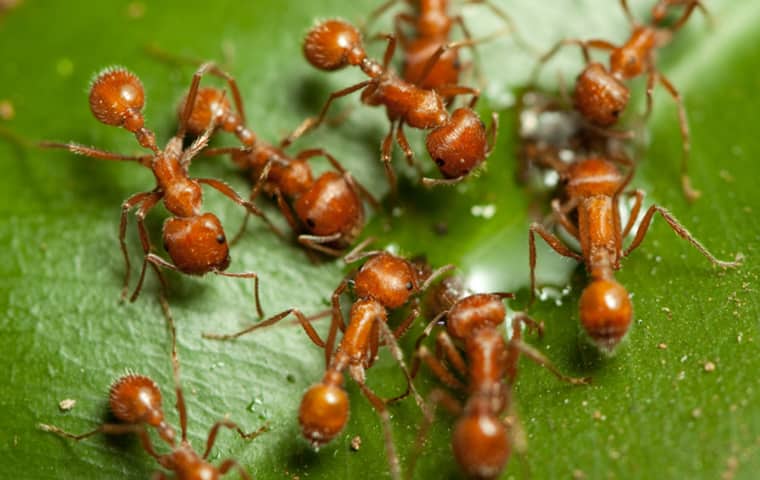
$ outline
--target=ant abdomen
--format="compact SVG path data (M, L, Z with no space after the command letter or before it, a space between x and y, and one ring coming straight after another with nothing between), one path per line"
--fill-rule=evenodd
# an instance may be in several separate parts
M593 342L600 350L609 352L613 350L626 334L630 326L632 318L632 305L627 290L620 284L612 280L598 279L592 281L584 290L581 296L579 305L580 319L585 331Z
M364 223L364 213L361 200L342 175L336 172L328 171L321 175L312 186L295 200L294 207L297 215L308 231L313 235L326 236L341 233L340 241L344 247L351 243ZM293 191L299 191L298 176L293 176L294 182L290 182Z
M345 391L337 384L328 384L323 382L310 387L304 395L299 408L299 422L303 435L314 447L318 447L329 442L343 430L349 418L349 400ZM342 375L338 374L339 378L342 383Z
M458 420L454 428L452 439L453 451L457 461L468 477L482 479L496 478L502 471L510 456L511 448L507 427L500 419L492 414L473 410L468 412Z
M468 108L459 108L453 112L449 121L431 131L426 140L426 146L430 155L434 160L443 176L448 179L464 177L485 160L489 148L487 135L485 126L476 113Z
M598 126L607 127L616 123L629 102L630 96L630 90L620 80L616 78L599 63L592 63L578 76L575 89L574 100L576 109L589 121Z
M310 30L304 40L303 49L304 55L311 65L321 70L330 71L341 69L349 65L358 65L364 57L360 32L353 26L341 20L332 19L321 22Z
M144 126L144 119L142 113L142 109L144 105L144 91L142 83L138 77L124 68L117 67L107 69L101 72L92 83L89 98L89 102L91 110L96 119L105 124L115 126L122 126L133 133Z
M195 217L183 218L175 217L169 218L164 222L163 235L164 245L172 260L179 270L185 273L195 275L200 275L213 271L224 271L230 263L229 250L223 228L218 218L213 213L206 213Z

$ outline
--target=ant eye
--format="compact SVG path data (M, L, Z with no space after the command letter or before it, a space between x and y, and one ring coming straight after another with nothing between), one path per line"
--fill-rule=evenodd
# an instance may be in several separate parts
M306 222L308 227L310 228L314 228L316 225L313 219L309 218L307 218Z
M220 234L216 238L217 243L222 244L225 242L225 236Z
M411 282L407 282L406 287L407 290L411 291L413 288L413 283Z
M435 162L439 167L442 167L445 163L445 161L441 158L437 158L436 157Z
M618 118L621 112L620 110L613 110L611 113L613 117Z

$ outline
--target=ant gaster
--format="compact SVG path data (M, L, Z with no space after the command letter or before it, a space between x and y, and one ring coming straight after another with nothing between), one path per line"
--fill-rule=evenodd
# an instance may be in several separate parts
M66 149L74 153L103 160L136 162L152 171L156 179L157 186L152 190L135 194L123 202L119 238L126 265L126 269L122 298L126 297L130 278L130 263L125 240L128 211L137 207L137 224L144 255L140 278L131 299L135 301L141 289L147 265L152 265L163 284L163 278L158 267L167 268L191 275L202 275L210 272L224 276L254 279L254 293L258 314L262 315L258 292L258 276L254 273L225 273L230 261L227 238L218 217L212 213L202 213L202 185L210 186L253 214L263 218L275 233L279 233L255 205L242 199L224 182L208 178L191 178L188 173L190 162L207 144L213 130L211 126L187 148L183 150L183 141L190 117L190 109L185 107L177 134L169 140L164 150L160 150L155 141L155 134L143 124L144 91L142 84L137 76L123 68L109 68L99 74L91 85L89 100L90 108L95 118L104 124L124 128L134 134L141 146L150 150L152 154L131 156L108 152L72 143L41 142L41 147ZM168 262L154 253L144 221L147 214L161 201L172 216L163 224L163 243L173 262ZM197 82L194 82L187 96L194 99L197 93Z
M167 314L172 343L171 354L176 397L176 405L180 420L181 438L177 443L174 429L167 423L162 407L162 397L159 387L150 377L133 373L129 373L116 380L111 386L109 394L109 407L114 416L121 423L105 423L91 431L80 434L72 434L52 425L38 424L39 429L67 438L79 441L100 433L107 435L135 434L139 436L143 449L165 469L175 474L176 480L218 479L233 469L237 470L242 478L250 480L251 476L233 459L226 459L217 467L208 462L208 457L215 443L220 428L224 427L235 431L246 440L252 439L269 430L267 425L247 434L235 423L225 418L215 423L209 431L204 452L201 456L194 450L187 437L187 409L180 381L180 371L179 360L176 349L176 330L171 315ZM148 428L154 428L160 437L172 450L168 453L158 453L148 433ZM164 471L159 471L152 477L156 480L170 480Z
M741 255L737 255L736 261L721 261L714 256L663 207L653 204L643 216L630 245L623 249L623 239L634 229L643 203L644 192L640 190L624 193L635 198L627 224L622 229L618 202L632 176L633 171L624 177L614 162L599 156L586 158L564 166L559 162L555 162L565 183L567 200L563 203L555 199L552 204L554 216L561 226L581 244L581 254L574 252L540 223L530 225L529 241L531 284L531 293L535 296L535 266L536 262L535 233L542 237L551 248L561 255L584 262L591 279L580 298L580 319L584 329L595 345L602 351L611 352L626 334L630 326L632 317L632 306L627 290L614 279L614 272L621 267L620 261L638 247L644 239L655 213L659 213L677 235L686 240L713 264L724 268L735 267L740 264Z
M303 436L316 448L331 441L344 429L349 417L349 399L343 387L345 370L349 373L380 417L383 427L386 449L393 478L400 478L400 468L391 433L389 415L385 402L366 385L366 371L376 360L380 345L387 344L410 382L401 351L396 342L410 327L419 314L417 295L425 290L440 275L452 269L451 264L432 271L419 269L416 263L384 251L362 251L374 239L370 238L361 243L344 257L347 263L368 259L353 275L345 278L332 294L332 319L327 339L323 341L307 321L299 320L312 342L325 350L326 371L321 381L305 391L299 410L299 421ZM399 309L411 303L411 311L402 323L391 332L387 324L389 310ZM352 286L356 298L352 303L348 325L344 321L339 298ZM256 324L240 332L229 335L204 334L205 338L224 339L236 338L257 329L271 325L282 318ZM338 330L344 332L338 347L334 348ZM420 406L422 402L413 385L409 384Z
M617 46L605 40L597 39L590 40L570 39L562 40L541 58L534 73L534 79L540 66L547 61L564 46L577 45L581 48L586 66L582 73L577 77L574 94L574 105L578 112L593 126L605 128L615 125L630 101L630 89L625 83L644 74L647 78L646 89L646 105L645 118L649 116L652 109L654 87L658 81L674 99L678 107L682 144L681 180L683 192L688 200L693 201L699 197L700 192L692 188L688 172L688 160L690 152L690 136L686 112L681 95L673 85L656 67L655 52L669 43L674 35L686 22L699 2L690 2L679 19L671 27L661 27L641 24L636 21L630 11L627 0L619 0L631 27L631 35L624 44ZM591 60L590 49L610 51L609 67ZM674 2L664 0L665 9Z
M336 257L357 238L365 223L365 216L361 198L365 198L377 209L379 204L370 193L328 152L322 149L311 149L302 151L294 157L289 156L281 149L258 139L253 131L247 128L241 96L235 79L211 63L204 63L194 75L194 85L207 72L225 78L232 90L237 112L233 111L222 89L207 87L199 89L187 125L187 131L192 135L200 135L213 125L227 132L233 133L243 144L243 148L215 148L204 150L204 155L231 153L236 165L251 171L254 184L250 197L252 201L261 189L275 198L278 206L294 232L307 232L298 236L298 241L304 246ZM328 171L314 179L308 160L324 155L336 171ZM187 98L180 104L180 115L186 107Z
M388 43L382 64L367 57L359 31L353 26L342 20L328 20L318 24L307 33L303 47L306 58L316 68L327 71L338 70L350 65L359 67L370 79L333 93L323 107L318 117L306 119L284 142L285 146L321 123L333 101L362 89L362 103L374 106L384 106L391 124L390 130L382 143L382 159L391 188L395 188L396 177L391 166L391 156L394 134L409 164L414 164L414 154L403 130L404 125L423 130L430 130L426 139L426 148L445 179L422 178L422 183L429 186L456 183L462 180L485 160L493 148L498 121L494 113L492 125L487 129L477 114L472 109L478 99L479 91L473 88L455 85L442 87L437 90L426 90L397 76L388 67L395 51L396 41L395 36L387 36ZM468 108L459 108L450 113L446 110L445 98L469 93L473 97ZM422 74L418 83L423 83L433 65L431 62Z
M468 477L489 479L498 477L510 457L517 426L515 421L508 422L506 416L514 416L511 400L511 391L516 379L519 356L524 354L565 382L578 385L590 383L590 379L568 377L560 373L548 359L532 347L522 342L522 325L542 333L543 326L525 314L517 312L511 320L512 335L509 341L504 339L503 330L507 313L503 300L514 296L508 293L472 294L462 286L459 277L448 277L432 291L428 303L428 315L435 316L418 340L410 373L415 377L423 361L433 374L449 387L467 392L467 399L463 407L455 397L438 388L429 395L434 405L440 404L458 416L452 435L452 449L458 463ZM442 322L446 328L436 336L436 354L431 353L421 342ZM433 416L429 413L420 431L421 440ZM413 460L420 455L412 455Z

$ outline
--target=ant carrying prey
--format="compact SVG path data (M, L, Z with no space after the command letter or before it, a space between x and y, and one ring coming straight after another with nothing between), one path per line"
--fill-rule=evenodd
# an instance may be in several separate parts
M434 160L444 179L422 178L422 183L427 186L455 184L463 180L487 158L493 148L499 118L494 113L492 125L487 129L477 114L472 110L479 97L479 90L457 85L444 86L436 90L428 90L400 78L388 68L395 50L396 38L390 34L382 65L367 57L359 30L343 20L328 20L318 24L307 33L303 48L306 58L314 67L326 71L338 70L350 65L359 67L370 79L333 93L323 107L318 117L306 119L282 144L287 145L304 134L322 123L329 108L334 100L362 89L362 103L373 106L384 106L391 124L391 129L383 141L381 158L392 190L396 188L396 176L391 166L391 156L394 134L410 165L415 165L414 154L403 130L404 125L423 130L429 130L426 140L427 151ZM446 109L446 98L459 95L473 95L468 108L458 108L451 114ZM423 72L418 83L423 82L436 62L434 58Z
M191 115L191 109L185 107L178 130L162 151L157 145L154 132L144 126L144 92L142 84L137 76L123 68L109 68L100 73L92 83L89 99L90 108L95 118L104 124L124 128L135 135L140 145L152 151L148 155L132 156L108 152L73 143L41 142L40 147L66 149L74 153L103 160L116 161L133 161L151 170L156 178L156 187L152 190L135 194L122 203L119 239L126 267L122 299L127 297L131 268L125 240L128 211L137 207L137 224L144 255L139 281L130 299L134 301L140 293L148 263L152 266L163 284L163 278L158 266L190 275L212 273L223 276L254 279L254 295L258 314L262 316L258 290L258 276L253 272L237 273L225 272L230 262L227 238L218 217L212 213L202 213L202 185L210 186L253 214L264 219L275 233L280 234L256 206L240 197L226 183L210 178L191 178L188 173L190 162L207 144L214 128L213 123L188 148L183 148L183 141ZM161 201L172 216L165 221L163 227L163 244L173 263L168 262L154 253L144 221L146 216ZM197 84L195 81L188 94L192 105L197 94Z

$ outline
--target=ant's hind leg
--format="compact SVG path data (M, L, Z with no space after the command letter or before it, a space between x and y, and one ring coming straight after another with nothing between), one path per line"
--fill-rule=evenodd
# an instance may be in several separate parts
M216 422L212 427L209 432L206 443L206 448L202 457L204 460L207 459L216 440L217 435L220 428L223 427L236 431L240 437L246 440L251 440L268 431L269 427L265 425L254 431L246 433L235 423L229 420L225 419Z
M531 292L530 305L534 302L535 298L536 278L535 280L536 257L535 234L538 233L541 237L554 251L563 256L579 261L583 260L582 256L574 252L564 245L560 239L548 231L543 225L534 222L529 229L529 259L531 287Z
M233 468L237 470L240 476L244 480L252 480L252 478L248 472L236 461L233 459L227 459L222 462L218 468L221 475L224 475L231 471Z

